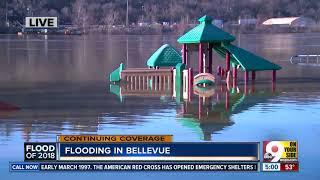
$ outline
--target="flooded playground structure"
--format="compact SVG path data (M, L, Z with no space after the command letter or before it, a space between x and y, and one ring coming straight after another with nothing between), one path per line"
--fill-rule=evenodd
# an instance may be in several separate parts
M212 25L212 18L208 16L204 16L199 19L200 24L186 33L177 40L182 46L181 53L168 44L162 46L150 56L146 63L147 68L130 68L126 69L123 63L115 70L110 75L110 92L117 95L121 102L125 102L127 97L157 97L161 99L172 98L181 107L177 109L177 116L183 125L193 129L205 140L212 140L211 135L234 123L229 119L231 115L241 112L260 103L276 96L275 88L276 80L276 71L281 69L281 67L269 61L250 52L231 44L235 39L232 35ZM271 78L271 88L265 89L256 89L256 73L260 71L270 71ZM225 67L213 67L213 51L225 60ZM192 60L189 55L194 52L198 53L198 69L192 69L189 65ZM243 71L244 76L242 82L238 76L239 69ZM249 73L251 73L251 82L249 85Z
M149 95L166 95L170 94L177 99L191 99L194 89L198 92L210 94L211 86L218 86L223 84L234 89L238 86L238 70L244 71L243 86L244 84L244 93L247 93L250 71L252 83L256 80L256 72L261 71L271 71L271 80L273 89L275 88L276 78L276 71L281 69L280 66L241 48L236 46L231 43L235 40L235 37L213 25L211 17L205 15L198 20L200 23L195 27L187 32L182 36L178 38L177 42L182 44L181 54L168 44L161 46L147 61L147 68L137 68L125 69L125 66L122 62L119 67L111 73L109 79L114 85L111 85L111 91L117 94L136 95L148 96ZM214 51L225 59L225 67L213 67L213 53ZM189 53L198 51L198 69L194 70L190 67L188 67L188 63L193 60L189 57ZM119 93L116 93L116 89L119 89ZM118 84L119 88L116 87Z

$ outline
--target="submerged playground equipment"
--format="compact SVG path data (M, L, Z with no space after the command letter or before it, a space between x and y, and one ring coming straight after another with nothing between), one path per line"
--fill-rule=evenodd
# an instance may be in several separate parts
M165 89L170 89L173 85L173 96L179 98L181 89L184 98L190 98L192 87L203 88L216 84L218 79L227 82L232 79L232 85L236 88L238 81L238 69L244 71L244 78L245 94L248 84L250 71L252 81L256 80L256 72L261 71L271 71L272 85L274 90L276 79L276 71L281 69L280 66L232 44L235 39L235 37L213 25L211 16L205 15L198 20L199 24L177 39L178 43L182 44L182 55L171 46L167 44L160 47L147 61L147 68L143 68L125 69L124 64L120 64L118 68L111 73L109 78L111 82L115 83L120 82L125 82L127 89L139 91L158 88L158 90ZM213 68L213 51L217 52L221 57L225 59L225 67ZM194 72L189 66L191 60L190 56L190 52L198 51L198 70ZM218 69L214 74L213 69Z

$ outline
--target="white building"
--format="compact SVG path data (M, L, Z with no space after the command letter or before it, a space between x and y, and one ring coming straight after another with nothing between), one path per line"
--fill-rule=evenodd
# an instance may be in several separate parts
M306 27L311 26L315 24L315 21L313 19L305 17L287 17L285 18L272 18L265 21L261 24L268 26L272 26L289 27Z

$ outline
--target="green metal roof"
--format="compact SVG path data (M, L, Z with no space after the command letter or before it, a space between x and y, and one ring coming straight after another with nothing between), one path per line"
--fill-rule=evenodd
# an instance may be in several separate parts
M215 46L214 48L223 58L228 50L231 54L231 63L233 63L241 66L243 70L252 71L274 70L280 70L281 68L280 66L269 61L252 53L234 45L227 43L228 44L224 44L221 46Z
M163 45L158 49L158 50L154 52L147 62L147 66L156 67L154 66L165 67L172 67L177 65L177 64L182 62L182 58L180 54L171 46L167 44Z
M235 40L235 37L217 27L212 24L212 17L206 15L197 20L201 23L186 33L178 39L178 43L184 43L186 44L191 43L210 42L231 42Z
M121 63L118 68L114 70L114 71L110 73L109 78L110 82L117 82L121 80L121 71L125 69L125 67L123 63Z

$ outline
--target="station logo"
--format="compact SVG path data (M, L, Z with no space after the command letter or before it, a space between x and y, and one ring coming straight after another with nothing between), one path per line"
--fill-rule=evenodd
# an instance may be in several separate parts
M263 156L264 162L286 162L290 161L290 162L299 160L298 159L298 142L296 141L264 141L263 144Z
M58 26L57 17L26 17L25 20L25 27L28 28L57 28Z

